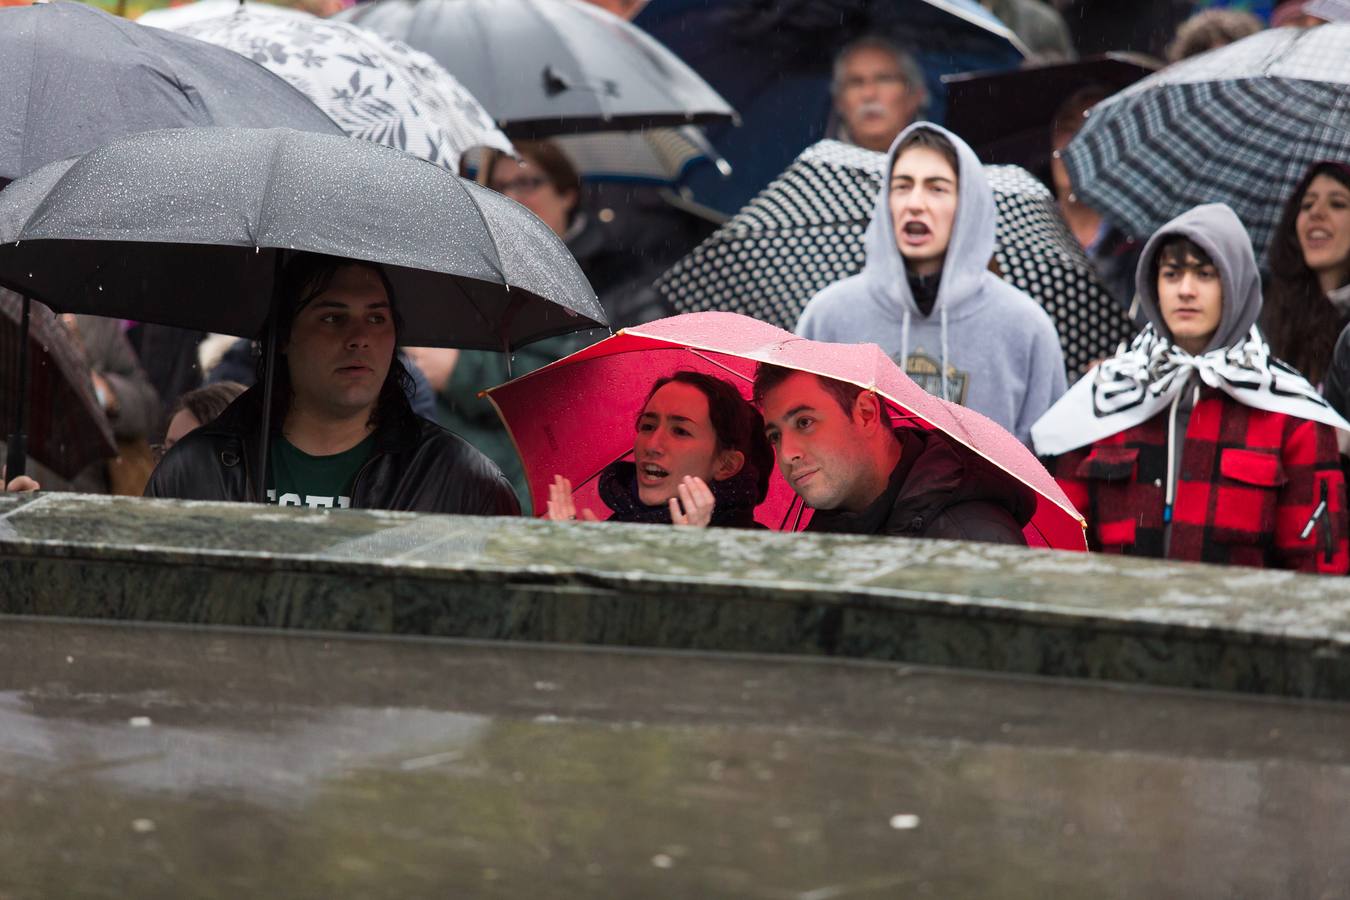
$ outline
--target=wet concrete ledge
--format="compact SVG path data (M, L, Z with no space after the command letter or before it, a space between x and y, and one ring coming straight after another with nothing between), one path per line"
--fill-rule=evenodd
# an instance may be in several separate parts
M1052 676L1341 700L1350 699L1350 582L1339 579L946 542L886 540L359 512L330 513L230 505L49 494L0 498L0 613L678 649L837 656Z

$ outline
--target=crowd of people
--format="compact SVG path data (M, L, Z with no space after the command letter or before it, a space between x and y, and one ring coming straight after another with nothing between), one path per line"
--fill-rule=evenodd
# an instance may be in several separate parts
M1350 570L1344 449L1350 440L1350 160L1317 162L1285 203L1264 279L1248 232L1222 203L1199 206L1136 241L1080 201L1056 156L1082 125L1083 113L1111 91L1093 84L1067 98L1046 134L1046 184L1109 292L1140 327L1137 337L1070 387L1055 325L1040 304L1004 280L994 264L995 201L978 154L960 136L923 118L929 99L915 59L883 35L867 35L840 49L832 76L834 137L887 154L860 272L810 298L795 330L803 339L876 344L926 391L987 416L1034 450L1086 520L1090 550L1143 556L1343 574ZM577 506L571 482L560 475L532 511L521 460L481 390L507 380L509 362L497 352L404 347L395 292L379 265L297 252L284 268L272 405L265 409L257 345L81 316L66 321L89 361L94 392L120 444L120 456L68 483L40 469L8 489L61 488L333 509L372 508L478 515L533 514L560 521L595 519L692 527L753 527L775 468L813 513L807 531L1023 543L1037 498L960 454L940 433L904 427L873 390L815 374L761 364L748 400L730 380L692 371L656 379L634 416L632 457L609 465L598 477L603 510ZM554 142L517 142L518 156L486 154L478 180L529 208L573 251L615 329L670 315L651 283L677 252L702 236L685 234L664 257L615 251L614 206L597 207L565 153ZM1070 1L984 0L1044 60L1076 57ZM1172 61L1239 39L1264 24L1242 11L1211 8L1180 24L1165 50ZM606 336L581 331L520 348L509 372L523 375ZM1300 27L1303 3L1284 3L1275 18ZM273 437L264 455L257 438L265 416Z

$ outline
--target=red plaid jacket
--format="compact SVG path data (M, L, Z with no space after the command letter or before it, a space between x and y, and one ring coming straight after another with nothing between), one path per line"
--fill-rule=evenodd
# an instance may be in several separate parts
M1172 559L1338 573L1350 570L1345 480L1340 465L1334 428L1315 422L1243 406L1218 390L1206 388L1189 416L1171 517L1172 531L1167 556ZM1087 519L1089 543L1093 550L1162 558L1164 543L1168 415L1164 412L1139 425L1049 461L1049 468L1068 496ZM1306 527L1324 500L1325 504L1310 529Z

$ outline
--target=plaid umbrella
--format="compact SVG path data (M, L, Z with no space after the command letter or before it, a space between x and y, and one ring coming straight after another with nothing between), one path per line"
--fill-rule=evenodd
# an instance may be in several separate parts
M48 307L32 301L28 334L29 383L27 397L31 411L26 422L27 452L62 477L72 479L92 462L118 454L111 428L93 390L88 364L65 328ZM9 440L18 423L16 400L21 380L17 363L21 359L20 342L25 338L21 323L23 300L18 294L0 289L0 380L0 435Z
M860 271L866 259L863 238L881 182L885 156L831 140L813 145L744 209L659 279L656 286L678 312L721 310L743 313L791 330L809 299L826 286ZM1048 191L1025 170L1011 166L986 167L998 212L995 259L1008 281L1037 300L1056 324L1070 376L1080 373L1093 361L1114 353L1119 343L1134 334L1134 328L1097 279L1087 259L1068 232Z
M1236 210L1262 255L1268 248L1283 202L1312 163L1324 159L1350 160L1350 28L1349 22L1308 29L1275 28L1171 66L1097 105L1063 157L1078 195L1133 235L1144 236L1191 207L1221 201Z
M260 4L248 4L223 15L174 27L180 33L230 49L250 58L290 82L332 118L350 136L389 145L457 172L462 152L481 145L512 153L512 144L470 92L431 57L400 42L346 23Z

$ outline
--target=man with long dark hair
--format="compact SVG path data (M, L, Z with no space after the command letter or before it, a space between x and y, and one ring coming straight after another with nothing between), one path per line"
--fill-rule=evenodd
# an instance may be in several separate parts
M302 252L285 266L279 298L278 358L271 409L266 491L269 503L316 508L369 508L480 515L518 515L520 505L498 468L465 441L413 413L408 400L408 374L394 354L399 330L396 300L386 275L378 265ZM214 421L185 436L166 455L149 481L146 496L245 502L255 498L263 399L260 384L243 394Z

